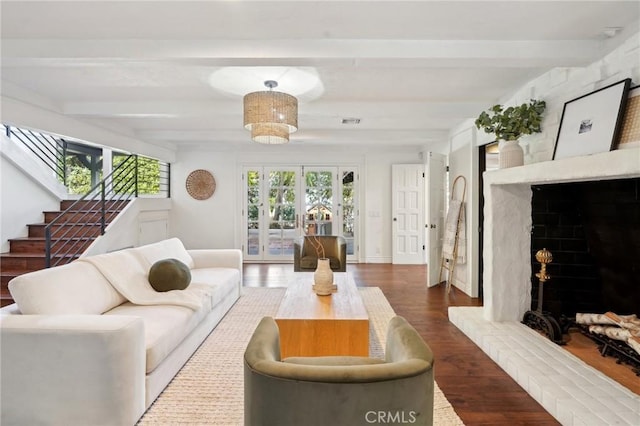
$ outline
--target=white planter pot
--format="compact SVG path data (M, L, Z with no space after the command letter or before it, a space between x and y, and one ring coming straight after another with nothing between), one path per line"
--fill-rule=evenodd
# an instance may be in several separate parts
M499 148L499 169L518 166L522 166L524 163L524 153L522 148L519 144L518 140L512 141L501 141Z

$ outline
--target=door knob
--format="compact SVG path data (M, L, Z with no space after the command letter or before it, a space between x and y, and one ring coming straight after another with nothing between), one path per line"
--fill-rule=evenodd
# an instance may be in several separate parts
M397 218L394 217L393 220L394 222L397 221Z

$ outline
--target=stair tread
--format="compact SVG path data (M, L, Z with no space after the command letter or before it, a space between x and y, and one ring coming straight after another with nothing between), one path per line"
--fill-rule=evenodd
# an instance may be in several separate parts
M100 223L90 222L71 222L73 223L59 224L56 225L69 225L78 226L82 225L89 226L98 226L102 225ZM39 222L41 223L35 223L29 224L26 226L46 226L50 223L44 222ZM109 222L104 222L107 223Z
M43 212L48 213L54 213L73 212L99 212L102 210L100 209L73 209L71 210L43 210ZM125 208L107 208L106 207L105 212L118 212L123 210Z
M22 271L14 272L9 271L0 273L0 277L7 279L7 282L14 278L19 276L25 274L36 271L39 269L34 269L32 270L26 270Z
M92 236L86 235L88 236L82 236L60 237L52 237L54 242L66 240L83 240L96 239L96 236ZM13 242L24 241L44 241L47 239L44 237L20 237L16 238L12 238L8 240Z
M35 258L40 257L44 258L46 254L42 253L29 252L25 253L16 253L7 252L3 253L0 253L0 256L5 257L10 257L8 258L15 257L19 258L26 257L31 257ZM73 257L70 255L63 255L65 256L58 255L54 255L54 257Z

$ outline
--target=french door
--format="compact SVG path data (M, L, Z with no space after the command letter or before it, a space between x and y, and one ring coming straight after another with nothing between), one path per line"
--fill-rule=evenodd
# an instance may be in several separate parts
M282 167L254 167L248 166L243 168L244 203L242 211L243 217L243 241L242 245L245 259L257 261L274 261L289 262L293 260L293 242L296 237L304 235L342 235L347 241L347 259L352 260L357 259L357 230L358 226L357 189L357 170L353 167L306 167L302 166Z

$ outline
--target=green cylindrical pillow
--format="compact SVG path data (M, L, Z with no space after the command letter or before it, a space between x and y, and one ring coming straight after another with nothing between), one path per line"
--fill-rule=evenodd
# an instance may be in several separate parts
M151 266L148 277L148 281L155 290L159 292L164 292L172 290L183 290L189 286L191 279L191 275L189 267L177 259L172 258L157 261Z

